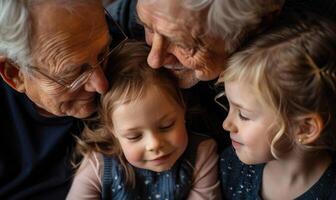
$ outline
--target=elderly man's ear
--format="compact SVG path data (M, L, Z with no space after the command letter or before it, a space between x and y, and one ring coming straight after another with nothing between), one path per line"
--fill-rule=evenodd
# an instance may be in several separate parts
M24 93L25 91L24 82L24 78L22 72L8 62L6 57L0 55L0 74L3 80L10 86L15 90L19 92Z

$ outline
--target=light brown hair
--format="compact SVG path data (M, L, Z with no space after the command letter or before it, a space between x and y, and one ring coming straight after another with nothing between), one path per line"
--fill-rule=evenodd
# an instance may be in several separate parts
M165 98L167 98L178 104L184 109L184 103L180 91L178 87L178 83L174 76L165 68L155 69L150 68L147 63L147 57L150 49L145 43L139 42L128 42L118 49L114 50L110 57L107 67L107 75L110 85L109 91L105 94L101 96L98 106L98 113L96 117L88 121L87 125L84 130L81 138L78 142L77 148L81 154L85 155L94 152L98 152L108 156L114 156L118 158L124 169L126 177L126 184L134 186L135 179L133 170L126 160L118 141L113 135L113 127L112 115L115 109L120 105L128 102L137 100L142 98L150 87L156 87L163 92Z

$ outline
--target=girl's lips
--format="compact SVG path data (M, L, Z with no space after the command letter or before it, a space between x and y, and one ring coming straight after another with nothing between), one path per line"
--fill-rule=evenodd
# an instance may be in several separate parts
M238 148L243 145L242 143L238 142L235 140L231 138L231 141L232 145L235 149Z
M153 160L153 161L157 160L161 160L166 158L169 157L170 154L166 154L166 155L161 156L154 159Z
M163 156L158 157L150 161L153 162L158 165L164 163L165 162L170 158L171 154L172 153L167 154Z

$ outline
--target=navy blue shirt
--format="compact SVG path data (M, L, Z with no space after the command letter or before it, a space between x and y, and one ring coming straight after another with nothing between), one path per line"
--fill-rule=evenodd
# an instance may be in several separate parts
M225 199L234 200L255 200L262 199L260 193L262 185L262 178L263 174L264 164L254 165L247 165L241 162L234 151L232 147L225 149L220 156L219 164L220 166L220 178L222 191L222 195ZM318 200L335 199L336 193L336 164L335 157L333 154L333 161L331 164L317 182L303 194L296 198L296 200Z
M70 164L71 153L74 142L72 134L77 134L80 130L78 121L71 117L59 117L47 118L40 115L35 108L35 105L29 100L25 94L19 93L12 89L0 78L0 103L1 107L0 114L0 130L1 134L0 147L0 199L64 199L70 186L72 177L72 168Z

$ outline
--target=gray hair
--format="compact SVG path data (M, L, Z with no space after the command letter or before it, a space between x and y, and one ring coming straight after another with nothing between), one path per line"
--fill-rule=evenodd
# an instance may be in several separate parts
M30 13L31 6L37 4L46 2L46 0L0 0L0 55L4 56L10 59L26 70L31 62L31 46L30 42L31 36L31 29L32 23ZM75 5L82 4L84 5L102 2L95 0L57 0L57 3L58 5L62 6L66 9L72 10ZM56 1L56 0L49 0L50 1Z
M264 25L264 18L280 11L283 5L285 0L173 0L138 0L148 4L160 1L169 1L170 4L174 3L177 4L183 8L193 11L199 12L207 9L207 16L204 23L206 24L205 30L207 30L206 34L210 34L222 38L225 42L225 48L227 53L230 54L237 50L241 44L249 35L262 29Z
M1 0L0 3L0 54L9 58L20 65L25 66L30 62L30 51L29 42L31 26L29 18L29 12L27 8L27 2L24 0L14 0L10 1L6 0Z
M222 37L226 44L225 50L230 54L237 50L241 44L249 35L259 31L266 27L267 20L265 24L265 17L274 17L274 13L275 14L279 13L284 3L284 0L218 0L214 0L210 6L207 18L207 22L208 30L214 34ZM203 0L193 0L195 1L205 1ZM191 2L192 0L186 0Z

